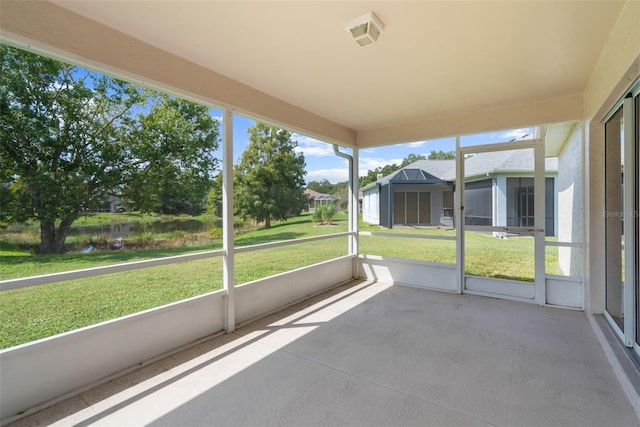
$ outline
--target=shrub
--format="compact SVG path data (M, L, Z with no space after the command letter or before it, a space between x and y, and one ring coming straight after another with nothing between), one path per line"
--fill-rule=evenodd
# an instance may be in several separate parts
M319 224L331 224L331 222L336 213L335 205L331 204L323 204L316 207L313 214L313 220L321 223Z
M150 248L155 246L155 235L150 232L142 232L132 236L133 245L138 248Z
M213 226L215 227L208 228L208 235L214 239L221 239L222 237L223 232L222 228Z

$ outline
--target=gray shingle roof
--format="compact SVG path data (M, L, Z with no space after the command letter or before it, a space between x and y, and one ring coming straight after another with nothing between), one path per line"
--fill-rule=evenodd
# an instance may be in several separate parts
M526 149L524 150L514 150L485 153L479 153L465 159L465 176L467 177L490 173L519 172L529 172L534 170L534 153L533 149ZM557 171L557 158L549 158L545 160L545 169L548 171Z
M492 173L521 172L532 172L534 168L534 153L532 148L524 150L513 150L485 153L479 153L465 159L465 176L470 177ZM455 173L455 160L419 160L362 188L364 190L389 183L422 183L431 184L449 182L454 182L456 178ZM554 172L558 170L558 163L557 158L545 158L545 170Z
M450 170L454 170L454 180L455 178L455 160L419 160L399 170L376 181L376 184L385 184L389 182L398 183L424 183L429 184L442 183L447 181L448 174ZM363 188L367 189L368 186Z

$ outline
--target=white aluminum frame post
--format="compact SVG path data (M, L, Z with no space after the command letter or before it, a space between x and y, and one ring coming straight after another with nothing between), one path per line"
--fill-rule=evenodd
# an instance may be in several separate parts
M357 148L353 148L353 151L350 174L350 185L349 216L350 221L349 228L350 235L349 255L355 255L353 277L358 279L359 273L359 262L357 257L359 253L359 241L358 237L359 227L359 153Z
M455 214L454 223L455 229L457 230L456 237L456 287L457 293L462 294L464 289L465 274L464 263L464 244L465 246L464 234L464 155L461 151L460 142L460 137L456 135L456 182L454 204L454 210Z
M635 232L635 215L636 217L635 206L636 179L637 173L635 161L636 153L635 140L635 105L633 96L628 96L623 100L624 140L624 173L623 177L624 197L623 215L624 223L624 260L625 264L624 275L624 344L628 347L633 347L636 335L635 291L637 278L635 270L638 260L636 251Z
M223 188L222 192L223 200L223 284L226 297L225 302L224 325L226 333L232 333L235 329L235 307L234 244L233 170L233 110L229 107L225 107L223 121Z

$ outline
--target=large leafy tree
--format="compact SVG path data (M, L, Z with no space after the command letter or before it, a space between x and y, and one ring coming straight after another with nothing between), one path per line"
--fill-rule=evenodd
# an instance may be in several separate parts
M131 176L123 188L123 192L127 197L135 202L139 210L162 213L197 213L205 208L207 194L213 180L213 174L217 167L217 161L212 153L219 145L219 131L218 122L211 116L207 107L184 100L172 98L166 95L157 94L147 99L149 112L134 116L126 130L125 140L132 142L130 152L135 162L136 167L130 170Z
M451 160L455 159L455 151L448 151L446 152L441 150L439 151L432 150L429 154L427 158L431 160Z
M266 228L271 227L271 220L286 219L299 214L305 203L304 187L305 163L304 155L295 151L297 143L291 139L293 133L279 128L259 122L247 130L250 136L249 145L242 155L241 160L234 170L235 183L234 187L236 211L242 218L253 218L257 221L264 222Z
M327 179L324 179L320 181L310 181L307 185L307 189L313 190L323 194L333 194L336 189L336 185L329 182Z
M158 209L166 204L176 203L178 194L183 203L191 199L203 203L208 187L199 188L209 182L217 164L212 155L218 144L218 123L210 117L206 107L179 100L114 79L4 45L0 45L2 69L0 77L0 184L2 201L0 215L3 220L17 222L36 220L40 225L40 253L58 253L62 251L67 234L73 222L86 210L103 204L111 196L117 196L146 210Z

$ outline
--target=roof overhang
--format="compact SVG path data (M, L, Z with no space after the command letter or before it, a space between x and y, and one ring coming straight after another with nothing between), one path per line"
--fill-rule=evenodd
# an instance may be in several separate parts
M34 1L2 1L0 5L0 34L3 40L219 107L228 106L249 117L267 120L319 139L348 146L368 147L582 119L584 89L623 7L623 1L563 2L504 1L500 2L208 2ZM385 25L385 32L376 43L361 49L344 28L348 21L367 12L374 12Z

